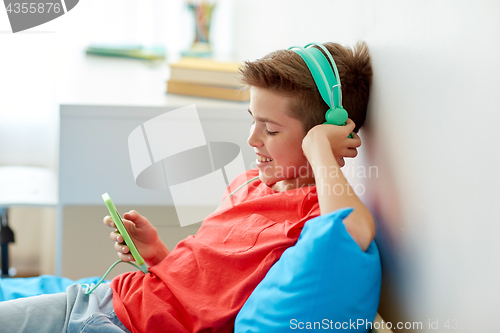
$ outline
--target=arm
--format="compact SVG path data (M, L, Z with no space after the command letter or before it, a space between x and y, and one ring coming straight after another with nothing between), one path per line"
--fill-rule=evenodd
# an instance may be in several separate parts
M149 266L154 266L163 260L170 252L166 246L159 237L156 229L147 219L135 211L133 210L123 215L123 222L135 244L139 252ZM133 259L129 252L128 247L123 243L123 239L116 229L110 233L110 238L117 243L115 243L115 249L120 259L124 261L132 261ZM110 227L115 228L115 226L110 215L103 218L103 223Z
M354 192L340 169L344 164L344 157L354 157L358 154L356 148L362 144L356 133L351 140L348 136L355 126L352 120L348 119L346 126L318 125L312 128L306 135L302 143L303 151L311 166L314 174L318 194L318 198L321 214L325 214L344 207L354 207L353 211L344 221L345 228L364 252L375 236L375 227L372 215Z

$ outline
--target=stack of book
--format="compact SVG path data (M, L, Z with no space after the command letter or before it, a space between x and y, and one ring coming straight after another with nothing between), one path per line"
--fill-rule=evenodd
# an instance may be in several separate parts
M225 62L204 58L184 57L180 61L170 64L170 78L167 83L167 93L172 93L203 97L214 98L236 101L248 101L250 97L248 92L241 82L241 76L239 73L239 67L243 64L235 62Z

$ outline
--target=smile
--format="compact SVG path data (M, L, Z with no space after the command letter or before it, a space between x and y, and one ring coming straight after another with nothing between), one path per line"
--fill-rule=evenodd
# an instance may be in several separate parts
M273 161L273 159L264 157L257 155L257 161L262 163L269 162Z

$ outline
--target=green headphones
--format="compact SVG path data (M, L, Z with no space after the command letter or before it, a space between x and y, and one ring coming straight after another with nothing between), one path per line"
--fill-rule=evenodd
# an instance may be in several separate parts
M339 73L334 60L329 51L322 44L316 43L308 43L305 47L297 46L293 46L287 49L293 51L300 55L307 65L311 73L322 98L330 108L325 115L326 123L336 125L345 125L348 117L348 112L342 107L342 93ZM322 49L328 57L330 63L321 51ZM313 47L317 45L320 49Z

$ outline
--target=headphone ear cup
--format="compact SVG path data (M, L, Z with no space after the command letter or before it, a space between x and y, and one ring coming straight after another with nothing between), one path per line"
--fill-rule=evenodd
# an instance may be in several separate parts
M339 106L328 110L325 115L326 123L336 125L344 125L346 122L348 117L348 113L347 112L342 106Z

